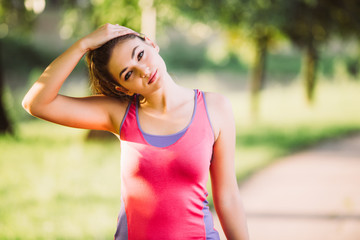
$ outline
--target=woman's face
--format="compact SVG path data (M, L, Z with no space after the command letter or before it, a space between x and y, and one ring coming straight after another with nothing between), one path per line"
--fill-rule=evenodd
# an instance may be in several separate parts
M116 81L120 83L121 86L125 88L130 92L129 94L137 93L144 96L159 88L159 84L166 71L166 67L164 62L158 52L158 48L154 46L148 41L144 41L136 37L136 38L119 43L113 50L108 66L110 72Z

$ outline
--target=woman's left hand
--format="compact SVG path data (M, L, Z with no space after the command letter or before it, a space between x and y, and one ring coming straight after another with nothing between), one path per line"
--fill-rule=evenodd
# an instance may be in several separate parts
M139 35L138 33L133 30L123 26L121 26L117 24L115 25L107 23L99 28L93 32L80 39L80 44L82 48L85 52L98 48L104 44L108 41L114 38L129 34L135 34Z

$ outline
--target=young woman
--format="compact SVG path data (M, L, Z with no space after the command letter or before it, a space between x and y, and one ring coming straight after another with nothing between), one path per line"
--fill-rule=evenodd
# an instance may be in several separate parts
M23 101L23 107L32 115L52 122L71 127L109 131L118 136L121 142L121 208L115 239L219 239L219 235L213 226L212 217L206 202L207 191L206 186L209 170L211 177L214 205L227 239L248 239L246 222L239 194L234 168L235 126L230 103L225 97L218 94L189 89L177 85L169 75L157 45L130 29L118 25L106 24L78 41L50 64L28 92ZM58 93L62 85L82 57L86 53L92 87L97 94L83 98L64 96Z

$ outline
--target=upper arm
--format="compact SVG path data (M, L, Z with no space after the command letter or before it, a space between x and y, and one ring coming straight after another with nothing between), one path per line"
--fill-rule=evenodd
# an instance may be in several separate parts
M92 96L80 98L71 97L60 95L59 95L50 103L42 106L32 107L28 108L29 113L35 116L43 119L49 121L66 126L80 128L89 129L104 130L116 133L118 133L120 123L125 113L127 105L119 100L104 96Z
M236 134L234 117L232 111L232 107L230 101L222 95L214 93L206 93L206 98L208 106L208 110L216 138L213 149L213 156L210 168L211 180L212 182L213 196L215 204L225 197L237 192L238 188L235 172L234 162L235 152L235 144Z

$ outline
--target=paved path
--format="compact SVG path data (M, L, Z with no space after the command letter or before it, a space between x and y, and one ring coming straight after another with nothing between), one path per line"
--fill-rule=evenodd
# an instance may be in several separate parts
M328 142L311 149L284 158L254 175L240 187L243 200L247 215L250 240L360 240L360 133L343 139ZM215 225L219 225L218 219L214 216ZM222 233L222 239L226 239Z

